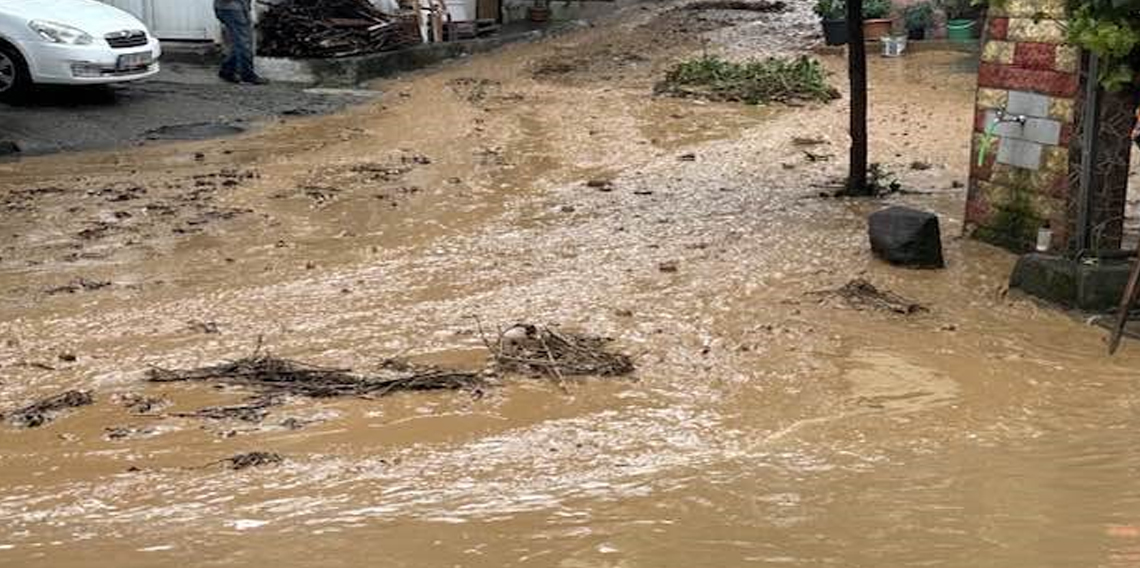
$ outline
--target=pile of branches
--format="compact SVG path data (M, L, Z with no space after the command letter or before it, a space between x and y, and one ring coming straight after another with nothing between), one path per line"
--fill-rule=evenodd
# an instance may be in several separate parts
M682 8L693 11L714 10L743 11L764 12L782 12L786 10L786 5L784 1L752 0L701 0L686 5Z
M470 390L478 397L487 383L486 377L510 373L559 379L569 376L618 376L634 372L633 360L627 355L610 351L606 348L612 339L566 332L543 326L519 324L500 332L496 340L483 338L492 355L492 368L479 372L416 364L394 359L385 360L374 374L359 374L349 369L326 367L275 357L261 350L260 343L252 355L225 363L189 369L151 368L145 379L153 383L198 382L244 387L255 391L243 404L208 407L194 411L172 414L180 417L260 422L290 395L318 398L349 396L380 397L399 391Z
M559 379L568 376L619 376L634 372L633 360L627 355L610 351L605 348L612 340L608 338L565 332L548 327L526 324L517 324L500 332L496 341L484 340L492 354L496 370L502 373L516 373L549 377Z
M70 390L35 402L22 408L6 413L0 413L0 419L4 419L14 426L25 428L34 428L42 426L50 422L69 409L76 408L93 404L94 400L91 392L87 391Z
M881 290L866 280L857 277L838 289L819 292L813 294L837 297L843 299L847 304L856 309L862 309L866 308L905 315L910 315L929 311L927 307L887 290Z
M385 360L379 373L371 376L356 374L347 369L328 368L276 357L266 354L256 353L251 356L222 364L186 370L151 369L147 377L147 381L160 383L194 381L218 382L230 385L251 387L266 395L258 400L251 410L255 412L276 403L272 395L290 394L318 398L345 396L382 396L398 391L453 390L482 386L482 377L477 373L417 365L395 360ZM229 408L210 409L226 414Z
M236 455L216 463L220 463L225 464L228 469L238 471L250 468L271 465L277 465L284 462L284 458L279 454L273 452L259 451L250 452Z
M314 58L341 57L394 50L417 44L421 41L414 17L388 15L378 10L367 0L286 0L270 5L258 24L260 32L259 52L268 56Z

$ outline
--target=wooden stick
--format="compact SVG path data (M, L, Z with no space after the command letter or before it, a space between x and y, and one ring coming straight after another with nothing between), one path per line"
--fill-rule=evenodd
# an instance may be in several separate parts
M1128 317L1135 303L1137 294L1137 286L1140 281L1140 260L1138 260L1132 268L1127 286L1121 299L1116 322L1109 340L1109 354L1112 355L1118 350L1121 341L1124 328L1127 323Z

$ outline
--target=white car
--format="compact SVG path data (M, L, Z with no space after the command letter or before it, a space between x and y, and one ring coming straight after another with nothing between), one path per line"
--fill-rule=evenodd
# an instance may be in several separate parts
M160 42L150 34L143 23L127 12L95 0L0 0L0 99L12 100L26 93L33 84L87 85L112 83L142 79L159 73Z

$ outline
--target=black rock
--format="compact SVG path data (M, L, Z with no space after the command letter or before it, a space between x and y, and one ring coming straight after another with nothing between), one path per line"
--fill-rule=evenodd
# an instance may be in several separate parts
M869 217L869 233L872 251L878 257L892 264L917 268L943 268L945 264L943 259L938 216L933 214L905 207L894 206L874 213Z
M4 156L17 154L21 152L20 146L15 142L7 140L0 140L0 157Z

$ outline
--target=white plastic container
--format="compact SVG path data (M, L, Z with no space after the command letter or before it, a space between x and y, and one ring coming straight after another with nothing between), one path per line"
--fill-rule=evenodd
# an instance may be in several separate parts
M1052 242L1052 231L1049 225L1047 224L1038 229L1036 244L1036 251L1041 252L1045 252L1050 249Z
M899 57L905 52L907 45L907 36L886 36L888 37L879 38L883 46L883 57Z

